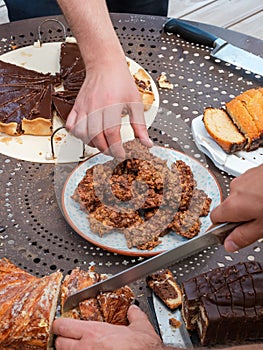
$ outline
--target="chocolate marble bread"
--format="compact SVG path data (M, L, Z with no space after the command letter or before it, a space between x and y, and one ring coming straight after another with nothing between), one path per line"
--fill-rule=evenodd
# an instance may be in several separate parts
M263 338L263 265L257 262L242 262L227 268L218 268L190 279L182 284L183 299L182 304L182 314L188 330L197 330L199 335L201 344L204 346L219 344L233 343L240 343L245 340L255 340Z
M172 273L169 269L165 269L150 275L146 279L146 283L161 300L165 303L167 307L173 310L180 306L182 303L182 294L181 290L174 277Z

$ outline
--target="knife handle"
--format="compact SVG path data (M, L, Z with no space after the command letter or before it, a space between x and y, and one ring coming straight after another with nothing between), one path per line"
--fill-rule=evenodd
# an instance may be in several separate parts
M213 225L211 229L213 235L214 234L222 245L224 242L228 235L237 227L244 223L245 222L225 222L227 223Z
M208 32L190 24L182 20L181 20L173 18L167 21L164 25L164 30L165 32L169 32L174 34L178 34L184 39L190 42L196 43L211 47L215 47L215 42L218 38L218 37Z

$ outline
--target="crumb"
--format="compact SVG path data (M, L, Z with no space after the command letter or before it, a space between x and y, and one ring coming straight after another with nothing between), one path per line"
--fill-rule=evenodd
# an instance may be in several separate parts
M172 327L177 328L179 328L182 324L182 322L181 322L176 319L172 317L172 318L169 319L169 323Z
M168 81L167 76L165 72L162 72L160 76L157 79L158 83L160 88L164 88L172 90L173 88L173 84Z

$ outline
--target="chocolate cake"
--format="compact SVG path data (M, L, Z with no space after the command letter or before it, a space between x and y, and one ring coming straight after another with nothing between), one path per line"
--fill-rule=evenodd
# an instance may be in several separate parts
M6 62L0 60L0 131L12 136L25 134L38 135L52 135L53 117L55 113L60 118L64 124L74 104L78 93L82 85L86 75L85 66L79 49L77 44L72 42L66 42L61 44L60 59L60 73L55 75L45 74ZM150 79L146 72L140 68L134 75L134 79L142 98L146 111L150 108L154 100Z
M199 335L201 344L204 346L219 344L233 343L240 343L246 340L255 340L263 338L263 299L262 295L263 275L263 265L257 262L244 262L225 268L217 268L193 278L190 279L182 284L183 299L182 306L182 314L188 330L197 330Z
M53 115L51 109L51 105L53 88L57 82L57 77L49 74L43 74L12 64L0 61L0 70L1 74L0 81L0 131L12 135L19 135L23 133L35 135L49 135L51 132Z

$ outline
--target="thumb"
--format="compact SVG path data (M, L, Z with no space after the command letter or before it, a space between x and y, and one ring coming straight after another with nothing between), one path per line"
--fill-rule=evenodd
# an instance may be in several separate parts
M256 222L257 221L251 221L253 222L246 223L241 225L234 230L226 239L224 243L225 249L229 252L233 252L245 247L255 242L259 239L263 237L263 233L262 224L261 225Z
M131 305L128 311L128 312L127 316L130 324L129 327L130 327L141 332L143 332L146 334L151 334L152 337L156 336L155 330L154 329L147 316L140 308L135 305Z
M137 321L141 323L141 322L143 323L147 321L148 319L147 315L137 306L133 304L133 305L130 306L128 310L127 316L130 324L137 322Z

